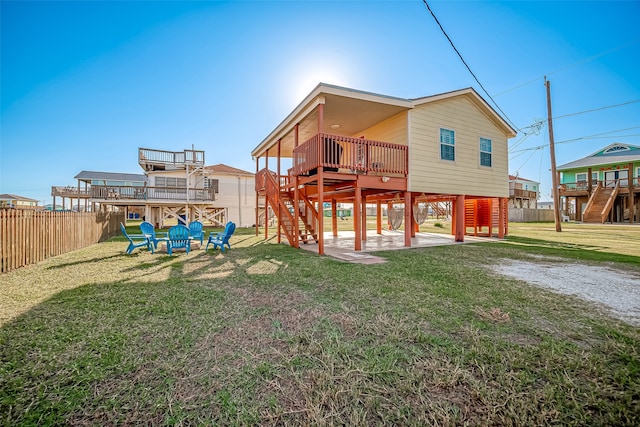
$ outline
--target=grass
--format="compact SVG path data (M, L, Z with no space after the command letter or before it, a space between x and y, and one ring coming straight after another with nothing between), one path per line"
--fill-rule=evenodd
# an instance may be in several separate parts
M227 253L197 250L172 256L137 250L130 257L123 254L125 243L119 238L2 275L0 307L0 421L5 425L129 425L629 425L638 425L640 418L640 329L608 317L596 306L569 296L562 296L493 273L484 266L506 258L534 260L540 255L639 272L640 256L623 242L640 238L640 228L599 227L586 233L552 232L548 223L511 226L509 239L499 243L460 245L378 253L390 262L376 265L350 264L265 241L250 230L238 230Z

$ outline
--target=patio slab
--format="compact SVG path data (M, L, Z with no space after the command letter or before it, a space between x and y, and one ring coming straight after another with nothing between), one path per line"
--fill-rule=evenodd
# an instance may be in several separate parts
M383 230L381 236L373 230L368 230L366 240L362 241L362 251L355 251L355 231L340 231L337 237L333 236L332 232L324 232L325 254L344 261L363 264L373 264L386 262L385 258L377 256L371 253L380 251L410 249L415 248L480 242L497 241L497 238L487 237L464 236L465 242L455 242L453 235L421 232L411 239L411 247L404 247L404 230ZM307 244L300 244L300 248L318 254L318 246L314 241Z

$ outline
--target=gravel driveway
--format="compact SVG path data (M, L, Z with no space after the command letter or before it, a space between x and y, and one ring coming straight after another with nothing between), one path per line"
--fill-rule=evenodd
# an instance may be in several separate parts
M640 270L631 271L619 270L613 270L609 268L578 264L518 261L504 259L501 264L491 267L495 272L568 295L575 295L583 299L604 305L608 312L613 316L635 326L640 326Z

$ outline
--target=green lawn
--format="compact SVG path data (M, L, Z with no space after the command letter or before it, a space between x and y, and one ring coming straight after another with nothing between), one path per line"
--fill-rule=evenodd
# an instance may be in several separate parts
M481 425L636 425L640 424L640 329L611 318L594 304L549 292L491 272L487 266L509 258L538 262L542 256L640 273L640 227L590 227L571 224L563 233L554 233L552 224L510 225L510 237L503 242L448 246L378 253L389 262L375 265L350 264L265 241L252 230L238 229L228 253L200 250L169 256L137 250L130 256L122 254L127 244L118 238L0 276L0 422L5 425Z

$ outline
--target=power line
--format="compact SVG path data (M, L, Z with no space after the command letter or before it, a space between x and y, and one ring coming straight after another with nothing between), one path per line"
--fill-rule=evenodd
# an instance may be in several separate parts
M506 114L499 106L493 98L488 92L479 80L456 47L449 36L446 32L442 26L434 13L428 4L426 0L422 0L424 4L430 13L456 53L469 72L484 92L491 100L498 110L502 113L504 117L516 130L521 131L508 117Z
M562 118L583 114L598 111L606 109L611 108L622 106L634 103L640 102L640 100L632 100L634 101L630 101L618 104L612 105L607 106L594 109L586 110L555 117L552 118L554 119Z
M612 105L601 107L593 109L581 111L553 117L552 119L556 119L568 117L602 110L631 104L635 103L640 102L640 99L634 100ZM547 119L538 119L535 123L529 126L524 127L521 129L539 128L542 123L547 122Z
M591 61L600 57L640 42L640 39L636 39L636 40L606 51L576 62L569 65L548 73L506 90L498 93L495 95L496 97L536 82L542 79L547 76L560 72Z
M600 137L603 135L634 129L640 128L640 126L635 126L633 127L600 133L566 140L555 142L555 144L567 143L574 142L584 139L591 139ZM510 154L520 153L525 151L536 150L543 148L550 144L545 144L537 146L521 149L522 150L511 151ZM609 139L610 138L615 136L608 135Z

